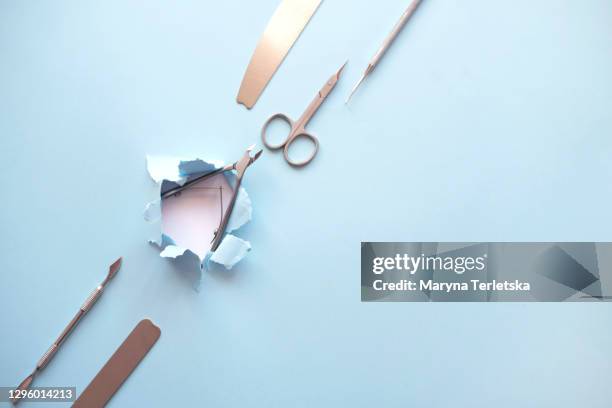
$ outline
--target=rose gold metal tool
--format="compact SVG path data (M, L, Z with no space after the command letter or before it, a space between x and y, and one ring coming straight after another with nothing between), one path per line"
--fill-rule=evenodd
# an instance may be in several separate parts
M72 406L74 408L99 408L104 407L142 360L158 340L161 334L160 328L154 324L148 319L143 319L137 325L81 394Z
M365 71L360 79L353 88L345 103L348 104L348 103L355 92L367 76L371 74L385 54L386 52L414 13L421 2L421 0L414 0L410 6L405 11L374 56L370 61Z
M95 289L85 301L73 318L65 328L56 340L37 363L34 371L19 384L16 390L27 390L30 386L34 378L51 360L55 355L63 343L69 335L78 324L83 316L90 310L102 294L106 286L119 270L122 262L122 258L118 258L114 263L110 265L107 275L103 282ZM13 404L17 403L20 399L14 399Z
M261 135L263 143L269 150L278 150L283 149L283 154L285 159L291 166L298 167L303 167L312 161L318 152L319 146L318 139L313 135L307 132L305 128L308 123L331 92L335 87L346 64L346 61L339 70L330 77L298 120L295 122L286 115L282 113L277 113L271 116L264 124L261 131ZM297 161L290 159L289 150L292 144L300 138L306 139L312 142L313 148L310 155L304 161ZM283 142L279 144L273 144L269 143L267 134L268 126L275 121L282 121L287 123L290 127L289 133Z
M283 0L274 13L260 39L245 73L240 88L237 98L237 102L242 104L249 109L253 107L266 86L319 6L321 0Z
M247 168L257 160L262 153L261 149L252 156L250 154L254 149L254 145L248 148L242 158L234 163L195 177L189 180L182 185L171 189L162 193L161 196L162 200L175 195L199 182L208 179L213 176L229 171L236 171L236 180L230 201L225 213L221 219L220 224L216 231L212 242L211 251L216 251L224 236L230 218L233 211L242 181ZM219 193L222 194L222 189Z

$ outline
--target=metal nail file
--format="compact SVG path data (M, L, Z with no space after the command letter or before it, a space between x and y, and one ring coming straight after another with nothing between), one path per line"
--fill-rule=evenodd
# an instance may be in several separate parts
M127 338L116 351L71 407L75 408L93 408L104 407L158 340L161 333L160 329L149 320L145 319L140 321Z
M250 109L254 106L262 92L317 9L322 0L283 0L271 18L254 52L243 78L236 101Z

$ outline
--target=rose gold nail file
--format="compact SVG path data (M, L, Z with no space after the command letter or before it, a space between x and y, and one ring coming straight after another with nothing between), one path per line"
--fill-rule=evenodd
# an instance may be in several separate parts
M116 351L71 407L76 408L91 408L104 407L118 389L146 355L156 342L160 336L161 332L159 328L153 324L150 320L146 319L140 321L126 339Z
M249 109L253 107L266 86L303 30L306 25L319 6L322 0L283 0L274 13L260 39L245 73L237 98L237 102L243 104Z

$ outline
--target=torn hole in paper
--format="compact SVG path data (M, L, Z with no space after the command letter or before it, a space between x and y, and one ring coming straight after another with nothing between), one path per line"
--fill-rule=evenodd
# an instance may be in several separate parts
M207 270L210 262L222 265L229 270L252 249L249 242L230 234L251 220L252 205L246 190L241 187L237 195L235 207L226 229L226 234L215 252L210 251L214 235L229 204L233 190L235 176L233 172L225 172L195 184L174 196L161 200L160 196L171 189L184 184L192 177L223 167L223 163L214 161L209 162L199 159L188 160L163 157L147 156L147 168L150 176L159 186L157 199L147 204L143 215L148 222L160 222L160 238L150 241L161 249L160 256L167 258L177 258L182 256L195 255L200 261L200 270Z

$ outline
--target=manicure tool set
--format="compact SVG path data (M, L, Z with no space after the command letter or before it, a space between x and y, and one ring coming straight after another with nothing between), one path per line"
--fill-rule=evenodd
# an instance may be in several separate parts
M321 0L282 0L269 21L258 43L246 70L237 95L237 102L250 110L255 105L265 88L320 5ZM296 122L284 113L276 113L269 117L261 129L261 140L269 150L282 150L285 162L294 167L304 167L316 157L319 147L319 140L306 130L306 126L335 87L345 66L346 62L329 78ZM146 355L160 337L161 330L146 318L138 324L74 403L73 407L103 407ZM182 191L216 175L232 171L236 176L228 207L222 216L211 243L210 252L215 252L222 242L246 171L262 155L262 149L253 154L254 146L250 146L240 159L232 164L201 174L189 177L186 182L161 193L161 201L179 195ZM106 278L92 293L57 339L37 363L33 371L16 387L16 391L27 391L37 374L46 367L69 335L100 297L107 285L121 267L121 257L110 266ZM419 5L422 0L413 0L369 63L365 71L347 98L346 104L364 80L372 73ZM269 126L276 122L283 122L289 125L289 131L282 143L274 144L269 139ZM301 139L309 141L313 147L303 161L291 157L291 145ZM21 399L15 398L12 402L16 404ZM221 202L223 192L219 189Z
M270 20L253 54L242 81L237 98L237 102L251 109L255 104L265 88L321 3L321 0L283 0ZM313 160L319 150L319 142L317 138L305 131L305 126L334 87L346 62L336 74L332 76L297 122L293 122L287 115L280 113L274 114L264 123L261 135L263 144L270 150L283 150L283 155L287 163L294 167L303 167ZM422 0L413 0L395 25L369 63L363 74L351 91L345 103L347 104L361 84L374 70L419 6ZM290 126L290 130L284 142L279 144L270 143L267 134L268 126L273 122L279 120L285 122ZM312 145L310 153L304 160L297 160L290 157L289 151L292 144L298 139L305 139L310 141Z

